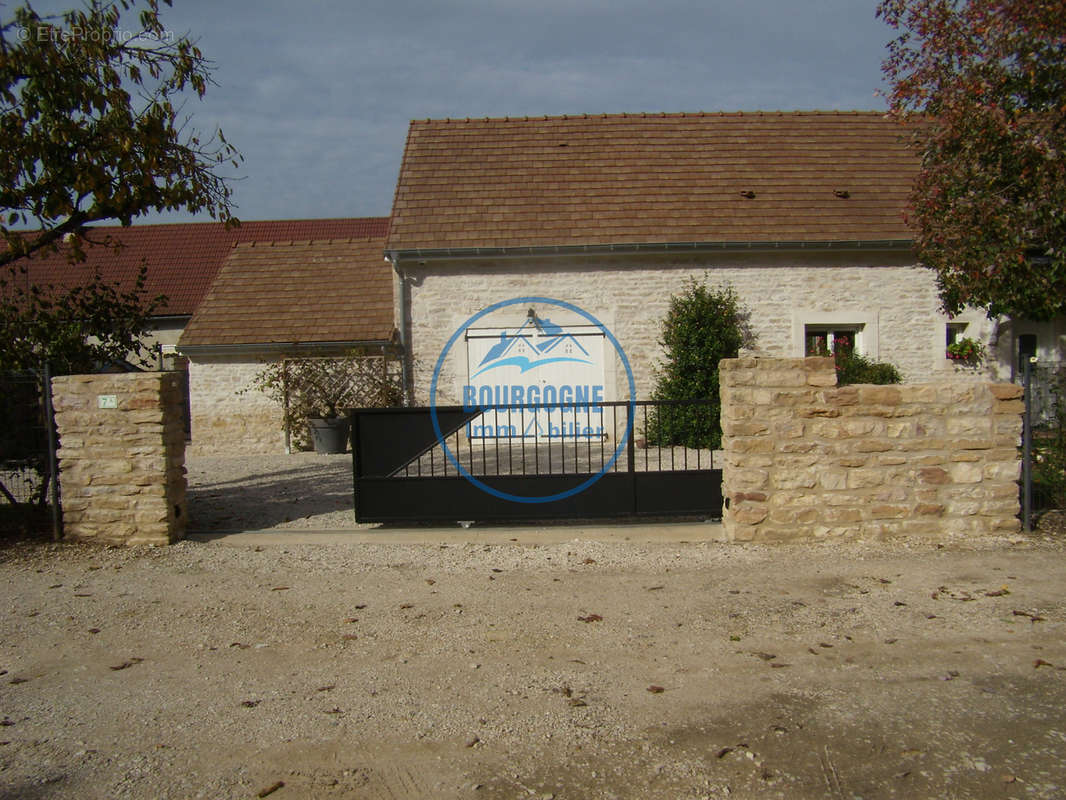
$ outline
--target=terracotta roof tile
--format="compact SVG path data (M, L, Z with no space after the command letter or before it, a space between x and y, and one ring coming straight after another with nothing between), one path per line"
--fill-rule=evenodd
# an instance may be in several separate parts
M776 112L772 113L616 115L412 121L396 193L387 249L541 246L684 241L786 241L910 239L902 214L918 162L900 126L877 112ZM835 196L837 189L849 191L848 199ZM740 191L754 191L754 198L743 198Z
M281 343L387 341L393 333L392 270L383 258L385 230L381 229L375 236L317 241L243 242L232 249L205 298L181 336L179 347L186 346Z
M90 229L94 240L109 237L124 244L117 253L102 247L88 247L86 262L70 266L63 254L51 254L23 260L33 281L40 284L75 285L98 270L105 279L131 289L142 260L148 265L147 292L149 296L166 295L169 300L161 315L190 315L197 308L226 258L237 244L257 240L275 241L348 239L354 237L376 237L382 241L388 226L388 218L328 219L264 221L245 221L237 228L227 229L219 223L197 223L121 226L95 226Z

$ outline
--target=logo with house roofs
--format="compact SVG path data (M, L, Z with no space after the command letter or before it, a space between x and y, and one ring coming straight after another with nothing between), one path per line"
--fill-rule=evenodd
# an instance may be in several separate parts
M569 362L592 365L593 361L587 349L571 334L563 332L563 328L546 318L541 320L531 308L526 319L521 326L512 332L506 330L501 332L499 341L491 347L480 363L472 378L494 369L509 366L518 366L521 373L552 363Z

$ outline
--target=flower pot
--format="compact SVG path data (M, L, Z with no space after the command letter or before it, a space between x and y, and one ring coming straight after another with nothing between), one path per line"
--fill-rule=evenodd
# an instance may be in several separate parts
M337 454L346 452L350 421L345 416L335 418L310 418L308 422L315 453Z

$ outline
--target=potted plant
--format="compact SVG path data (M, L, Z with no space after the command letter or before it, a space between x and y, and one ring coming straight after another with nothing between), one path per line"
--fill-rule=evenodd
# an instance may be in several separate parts
M327 358L289 358L268 364L253 380L252 387L264 392L283 407L283 422L288 440L294 436L297 446L303 445L321 453L344 453L347 447L350 421L347 412L349 407L398 405L401 397L398 377L389 372L387 362L381 358L354 352L343 357Z
M346 452L350 422L348 416L343 416L334 404L328 404L321 416L308 416L307 423L313 448L317 453L336 454Z
M947 346L946 357L951 360L965 366L978 366L984 359L984 345L975 339L966 337L957 340Z

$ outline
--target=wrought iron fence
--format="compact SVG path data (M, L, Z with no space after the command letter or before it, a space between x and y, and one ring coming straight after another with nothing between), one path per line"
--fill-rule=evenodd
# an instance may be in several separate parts
M55 458L56 442L51 404L49 375L47 369L41 371L0 371L0 509L0 525L23 527L47 524L49 506L54 536L59 536L59 502L58 481Z
M1049 510L1066 510L1066 369L1062 362L1038 362L1034 360L1025 365L1020 375L1025 391L1025 412L1022 447L1023 455L1021 488L1024 528L1031 531L1035 517Z
M700 421L719 412L717 406L707 401L574 402L549 405L517 405L495 408L413 407L355 410L352 415L353 471L357 521L364 522L491 520L589 519L646 516L715 518L722 515L721 471L715 468L712 449L699 439ZM661 423L664 415L677 422L688 418L693 425L671 424L669 436Z
M1059 424L1066 410L1062 405L1066 399L1066 367L1062 361L1038 361L1030 364L1030 374L1027 392L1030 399L1032 421L1035 429L1052 428ZM1025 370L1021 370L1017 379L1025 385Z
M552 407L521 405L489 410L474 416L396 472L396 476L409 477L460 475L462 471L475 476L502 475L577 475L604 472L658 472L714 469L713 452L701 434L708 424L705 419L718 411L705 401L616 401L588 403L562 403ZM673 420L671 430L667 431L664 419ZM627 441L625 431L633 430Z

